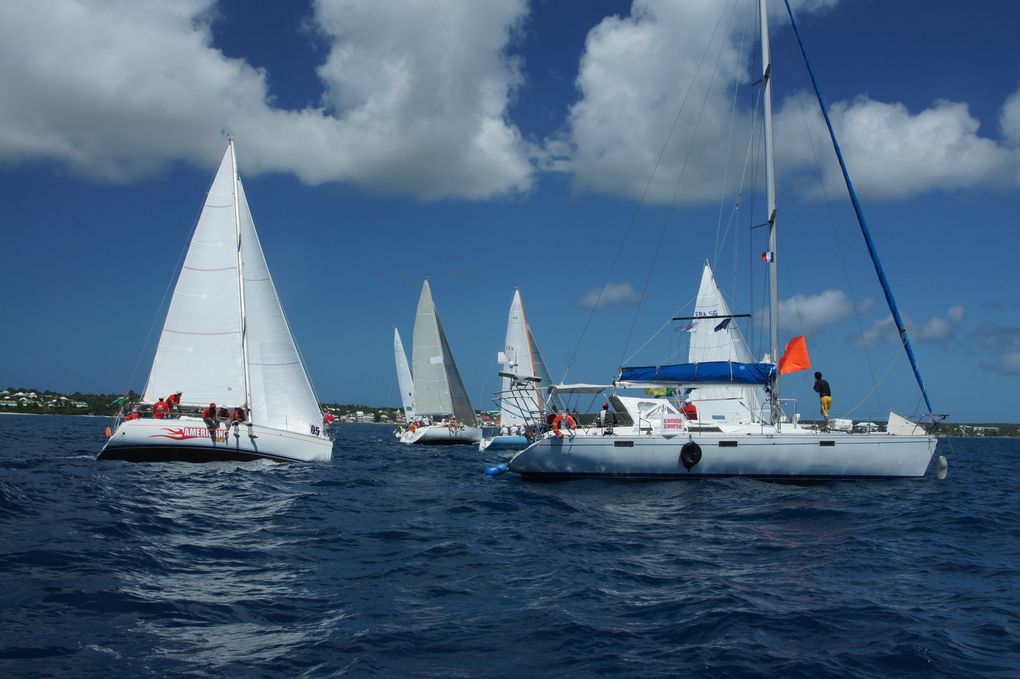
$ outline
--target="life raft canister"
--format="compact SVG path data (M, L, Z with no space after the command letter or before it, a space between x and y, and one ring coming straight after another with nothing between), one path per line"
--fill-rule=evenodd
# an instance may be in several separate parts
M560 426L561 421L565 420L567 426L571 431L572 435L576 430L576 422L570 415L558 414L554 419L552 423L552 429L556 436L560 438L565 438Z
M693 467L699 463L702 457L702 452L701 448L697 443L690 441L681 448L680 461L688 471Z

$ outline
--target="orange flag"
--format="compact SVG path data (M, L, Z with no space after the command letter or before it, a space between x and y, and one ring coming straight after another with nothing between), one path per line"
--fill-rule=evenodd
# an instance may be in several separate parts
M811 365L804 336L799 336L790 340L779 362L779 372L781 375L797 371L810 369Z

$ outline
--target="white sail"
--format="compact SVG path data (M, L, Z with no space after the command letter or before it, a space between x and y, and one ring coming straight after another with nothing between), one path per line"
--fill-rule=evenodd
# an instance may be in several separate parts
M412 360L412 370L418 414L436 416L455 415L461 423L467 426L475 426L476 418L451 353L432 298L429 285L426 279L420 296L413 335Z
M504 350L500 355L503 372L515 376L519 380L535 377L539 378L539 382L527 382L527 386L512 388L513 378L505 376L501 377L500 424L510 426L533 423L542 413L552 381L527 321L520 292L515 290L509 312Z
M394 327L394 349L396 369L402 404L406 421L409 422L416 418L414 395L414 386L410 370L407 361L406 356L398 330Z
M500 404L500 424L504 426L517 426L526 424L533 413L539 412L537 394L532 383L527 387L515 387L522 379L536 376L532 360L526 320L519 290L515 290L509 312L504 349L499 356L502 360L502 372L516 377L512 378L505 375L501 377Z
M228 147L208 193L175 288L142 400L150 403L177 391L183 391L182 404L205 405L211 402L227 405L241 405L245 400L246 389L242 353L241 317L235 215L235 195L232 156Z
M688 360L692 363L712 361L732 361L751 364L754 359L731 312L716 283L710 266L706 262L697 298L690 340ZM699 420L724 420L736 423L749 422L760 417L763 395L758 387L699 387L690 395L696 402Z
M251 419L265 426L305 434L316 433L322 425L322 415L272 280L241 183L238 180L240 237L244 290L248 369L251 399L249 407Z

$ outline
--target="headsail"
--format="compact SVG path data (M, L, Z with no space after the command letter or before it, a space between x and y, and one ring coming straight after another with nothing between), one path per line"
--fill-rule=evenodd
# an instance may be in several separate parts
M423 286L418 306L413 336L412 363L418 414L440 416L454 414L463 425L476 426L476 418L451 353L432 298L427 279Z
M247 352L251 395L250 414L252 420L266 426L304 434L314 433L322 424L322 414L279 299L261 247L242 184L238 181L240 242L245 296L245 323L247 335Z
M410 370L407 361L406 356L398 330L394 327L394 349L396 369L402 405L407 423L416 418L414 396L414 386Z
M244 402L246 390L242 350L240 291L238 283L237 234L235 223L235 188L231 150L228 146L207 196L174 291L143 396L144 401L151 403L176 391L183 390L182 402L191 405L206 405L211 402L228 405L240 405Z
M744 363L753 363L754 359L743 337L738 324L732 321L732 314L716 283L710 266L706 261L704 268L696 303L688 355L688 360L691 364L720 361ZM760 388L726 387L699 387L692 395L692 399L696 400L700 419L721 419L736 423L749 422L761 415L761 405L765 398Z

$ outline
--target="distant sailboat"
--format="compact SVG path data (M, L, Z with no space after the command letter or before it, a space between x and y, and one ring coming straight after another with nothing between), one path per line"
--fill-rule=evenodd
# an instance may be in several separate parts
M529 444L529 440L525 434L534 434L538 429L537 425L544 421L543 412L550 406L560 406L554 395L550 403L549 389L552 381L526 318L519 288L514 293L509 312L504 350L499 352L498 359L502 367L501 375L500 406L500 433L490 438L483 438L479 445L480 450L493 449L521 449Z
M167 419L119 419L98 458L137 461L198 461L267 459L283 461L329 461L333 443L325 432L320 409L272 281L237 170L233 143L231 139L208 194L178 279L140 406L146 409L171 393L182 392L180 408ZM230 430L224 422L212 427L198 415L212 402L223 408L243 407L246 418Z
M412 356L412 377L417 419L424 425L409 424L400 437L401 442L407 444L434 444L477 443L481 438L481 430L455 363L433 301L429 283L425 280L419 301L413 335Z

